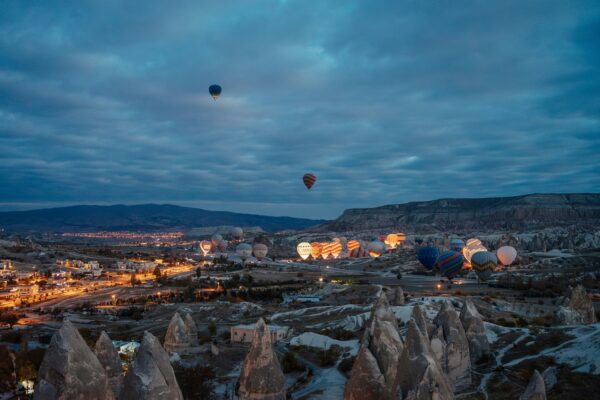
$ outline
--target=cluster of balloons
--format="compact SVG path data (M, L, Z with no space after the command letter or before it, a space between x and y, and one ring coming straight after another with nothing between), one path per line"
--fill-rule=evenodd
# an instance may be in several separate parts
M419 248L417 252L417 258L421 264L429 270L435 270L450 280L458 274L466 262L471 264L478 277L482 281L487 281L496 269L500 261L502 265L509 266L515 261L517 254L517 250L510 246L504 246L500 248L494 253L488 251L479 239L470 239L465 243L459 239L454 239L450 241L450 250L445 251L433 246L424 246Z
M353 258L370 256L374 258L378 258L388 250L393 250L407 238L403 233L391 233L393 234L379 236L381 240L375 240L367 244L364 242L356 240L348 240L345 237L335 238L330 242L302 242L297 245L297 251L301 258L305 260L311 257L315 260L321 258L325 259L332 258L336 259L342 256L353 257Z

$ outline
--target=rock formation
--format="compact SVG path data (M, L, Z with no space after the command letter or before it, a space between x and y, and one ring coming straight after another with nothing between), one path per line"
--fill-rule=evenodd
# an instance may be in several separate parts
M141 344L124 380L123 387L118 400L183 400L183 396L176 380L173 369L169 361L169 357L167 353L160 344L157 338L149 332L145 332Z
M123 379L123 371L120 358L110 338L106 332L102 331L98 339L95 344L94 353L105 370L110 385L114 395L117 397L121 390Z
M466 297L465 301L460 313L460 320L462 324L469 343L469 351L472 363L475 363L481 359L484 355L488 355L490 352L490 347L481 315L479 313L476 307L470 298Z
M541 374L536 370L535 370L525 391L520 397L519 400L546 400L546 392L544 380Z
M390 293L390 303L395 306L405 305L405 300L404 293L402 288L398 286L398 287L394 288Z
M389 228L407 228L445 232L455 230L496 231L520 231L553 227L571 226L575 224L595 228L600 221L600 194L532 194L520 196L493 198L467 199L445 199L389 205L374 208L348 209L338 218L320 226L321 231L342 231L375 230Z
M192 317L188 312L185 316L184 321L188 334L190 341L190 345L193 346L198 346L198 329L196 324Z
M2 393L11 392L15 390L17 385L16 366L15 362L16 358L15 353L6 345L0 345L0 394Z
M425 333L421 331L414 319L410 320L404 345L404 349L399 359L398 370L399 384L401 393L398 398L417 400L449 400L454 398L453 391L453 386L449 378L438 364L430 350L429 341Z
M179 313L175 312L168 326L164 341L164 348L170 352L176 352L180 354L185 354L189 352L192 346L192 340L188 326L181 317Z
M419 305L415 305L411 313L411 319L415 321L420 330L428 337L429 337L432 332L432 326L428 322L424 315L422 310Z
M243 363L239 380L239 396L240 400L285 400L286 396L284 385L284 376L278 359L272 347L270 332L264 320L260 318L257 323L253 339L248 353Z
M64 399L101 400L114 399L105 370L102 365L70 321L65 320L59 331L55 333L46 352L38 373L38 387L33 398L39 400Z
M462 390L470 386L471 380L471 363L469 349L469 343L458 314L449 302L445 302L434 321L437 331L439 332L437 337L445 343L444 353L441 362L441 366L453 383L456 390Z
M558 383L558 380L556 374L556 367L551 366L546 369L542 374L543 380L544 380L546 392L547 392L551 391L554 386Z
M595 311L592 302L585 289L582 285L579 285L574 289L570 287L567 296L559 308L556 313L556 317L559 323L565 325L586 324L595 323L596 321Z
M397 321L389 305L386 295L382 292L374 306L362 340L360 349L345 390L345 399L364 399L376 394L382 399L396 399L398 392L398 359L404 347L397 328Z

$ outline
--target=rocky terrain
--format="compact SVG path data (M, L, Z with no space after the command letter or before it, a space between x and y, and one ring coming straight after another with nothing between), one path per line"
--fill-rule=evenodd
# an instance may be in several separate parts
M339 232L378 229L397 229L413 233L417 229L424 232L455 231L527 230L577 225L581 228L592 227L598 228L600 224L600 194L531 194L522 196L493 198L467 199L447 199L391 205L365 209L350 209L345 211L342 216L318 228L322 231L334 231Z

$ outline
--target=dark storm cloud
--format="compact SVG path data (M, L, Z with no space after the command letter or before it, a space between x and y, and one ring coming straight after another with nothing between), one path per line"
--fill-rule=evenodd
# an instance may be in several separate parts
M512 195L524 193L596 191L600 184L600 30L600 5L595 1L506 1L416 2L344 1L176 2L172 4L144 2L3 2L0 7L0 161L0 209L83 203L116 203L167 202L218 209L333 218L345 208L445 197ZM318 174L317 186L308 193L299 180L306 170ZM207 86L216 82L223 85L223 97L216 103L208 96Z

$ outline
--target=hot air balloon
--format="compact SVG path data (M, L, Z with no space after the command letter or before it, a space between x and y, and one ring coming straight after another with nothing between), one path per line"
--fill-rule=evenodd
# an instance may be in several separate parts
M303 181L306 187L310 190L316 181L317 179L315 175L311 173L306 173L303 177Z
M212 245L211 241L205 240L204 240L200 242L200 249L202 252L205 257L211 250L212 246Z
M236 253L242 260L245 263L246 259L252 256L252 250L253 250L251 245L247 243L241 243L237 245L236 249Z
M222 90L221 86L217 84L214 84L209 86L209 92L213 99L216 101L219 97L222 91Z
M321 255L323 259L325 259L329 258L332 253L333 249L333 245L332 242L321 242Z
M465 243L463 240L455 238L450 240L450 249L457 252L462 252L463 248L465 247Z
M441 274L450 280L459 273L462 268L464 260L463 256L461 253L449 250L445 252L438 257L435 267L439 270Z
M421 263L424 266L429 270L433 269L436 264L437 260L439 256L439 251L436 247L432 246L426 246L419 249L417 253L417 258Z
M227 248L228 242L226 240L222 239L218 244L218 248L221 253L225 253Z
M342 251L342 245L339 241L337 242L331 242L331 253L333 256L333 257L337 259Z
M389 245L392 249L396 249L398 246L400 242L400 239L398 235L394 233L390 233L392 234L388 234L385 239L385 244Z
M238 227L233 227L230 233L232 238L238 240L242 238L243 236L243 232L242 228Z
M491 275L495 270L497 266L498 260L495 254L491 252L485 251L481 251L474 254L471 259L471 263L473 268L477 274L478 278L482 281L486 281Z
M300 256L303 260L305 260L311 255L311 251L312 247L310 243L306 242L302 242L297 245L297 251Z
M314 242L310 243L311 247L311 252L310 254L314 260L317 260L321 255L321 244L318 242Z
M372 241L368 246L368 252L371 257L376 258L380 257L385 251L385 244L380 241L375 240L377 241Z
M473 255L478 252L487 251L486 247L482 245L481 241L478 239L473 239L475 238L467 240L465 247L463 249L463 254L466 260L470 263Z
M216 233L211 237L211 241L214 247L218 247L219 244L223 239L222 235Z
M253 251L254 255L258 260L262 260L266 256L268 251L268 247L264 244L260 243L257 243L253 245Z
M517 252L515 248L511 246L502 246L496 251L496 255L498 259L503 265L508 266L512 264L515 260L517 255Z

